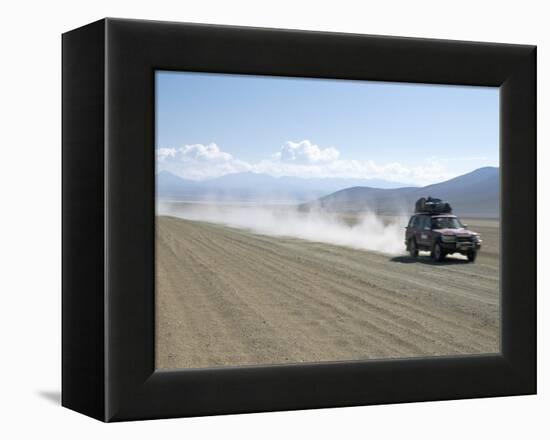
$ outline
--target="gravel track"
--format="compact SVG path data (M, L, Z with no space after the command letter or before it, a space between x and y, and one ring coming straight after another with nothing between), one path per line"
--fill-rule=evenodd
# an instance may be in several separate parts
M499 351L499 310L498 225L484 224L474 229L482 233L487 251L481 250L475 265L458 258L448 257L445 263L433 263L426 253L414 261L406 256L394 256L297 239L265 236L216 224L159 216L157 222L156 368L195 368L260 364L269 364L444 355L494 353Z

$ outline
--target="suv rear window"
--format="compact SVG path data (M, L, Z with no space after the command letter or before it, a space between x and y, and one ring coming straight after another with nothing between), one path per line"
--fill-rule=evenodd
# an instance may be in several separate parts
M426 216L415 216L411 222L412 227L416 229L420 229L424 227Z
M421 217L420 228L423 229L429 229L431 228L431 224L430 217L424 216Z

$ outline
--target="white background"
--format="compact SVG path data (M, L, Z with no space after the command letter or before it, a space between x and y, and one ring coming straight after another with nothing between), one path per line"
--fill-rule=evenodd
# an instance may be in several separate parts
M549 183L547 172L549 131L548 91L550 74L548 16L541 1L448 1L351 2L342 0L330 2L293 0L172 2L161 0L137 1L50 1L4 2L2 6L1 44L0 218L0 325L1 351L0 438L40 437L79 438L161 438L172 435L206 438L339 438L349 437L447 439L490 438L496 436L541 438L549 433L548 409L550 386L548 376L548 278L542 273L550 260L539 250L539 395L535 396L363 407L111 424L104 424L59 407L60 369L61 178L60 136L61 130L61 33L106 16L394 35L534 44L538 45L539 224L549 220L549 209L541 204ZM539 249L549 248L547 225L544 233L539 233Z

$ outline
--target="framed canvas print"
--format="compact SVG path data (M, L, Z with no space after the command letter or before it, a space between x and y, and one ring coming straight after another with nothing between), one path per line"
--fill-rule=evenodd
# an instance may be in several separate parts
M534 46L448 41L113 19L105 19L63 34L63 405L103 421L112 421L527 394L536 393L536 50Z

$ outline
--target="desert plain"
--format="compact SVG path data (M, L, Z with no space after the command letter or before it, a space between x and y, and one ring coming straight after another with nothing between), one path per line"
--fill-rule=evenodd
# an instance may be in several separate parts
M465 219L470 228L481 234L483 245L475 264L458 255L449 256L442 264L433 262L428 253L421 253L415 261L404 251L388 253L287 236L273 236L250 230L207 221L185 219L170 215L158 215L156 219L156 367L160 369L196 368L278 364L496 353L500 351L499 238L499 221L489 219Z

